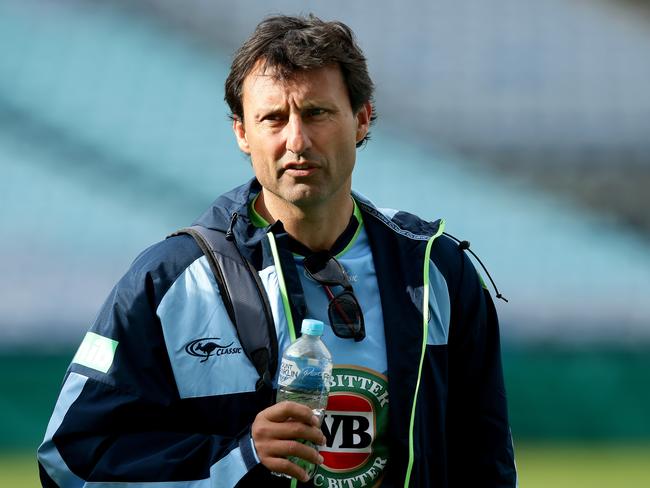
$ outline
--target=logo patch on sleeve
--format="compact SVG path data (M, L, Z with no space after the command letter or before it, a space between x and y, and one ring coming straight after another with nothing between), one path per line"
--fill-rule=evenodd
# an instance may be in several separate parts
M118 345L118 341L113 340L88 331L72 361L74 363L99 371L103 373L107 373L113 362L114 356Z

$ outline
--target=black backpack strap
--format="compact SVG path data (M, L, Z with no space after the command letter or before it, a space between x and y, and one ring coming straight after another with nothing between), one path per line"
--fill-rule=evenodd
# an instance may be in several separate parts
M277 369L278 346L273 317L268 299L258 274L250 262L243 257L234 241L226 238L226 233L197 225L181 229L169 237L186 233L193 237L207 258L217 283L224 305L235 328L241 345L246 355L252 362L260 376L256 385L258 391L265 387L272 389L272 382Z

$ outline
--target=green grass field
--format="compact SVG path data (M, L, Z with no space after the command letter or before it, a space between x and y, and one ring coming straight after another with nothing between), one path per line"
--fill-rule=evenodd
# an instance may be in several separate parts
M650 445L638 445L622 446L618 445L584 446L546 444L517 446L516 456L521 488L528 488L617 488L621 487L632 488L650 488Z
M548 444L544 445L534 445L530 444L517 447L517 462L520 479L520 487L525 488L646 488L650 487L650 445L624 446L583 446ZM38 487L38 476L33 454L29 453L0 455L0 487L5 488L25 488Z

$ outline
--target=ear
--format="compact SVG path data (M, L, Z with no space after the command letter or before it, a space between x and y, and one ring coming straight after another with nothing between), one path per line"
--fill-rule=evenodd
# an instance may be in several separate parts
M357 124L356 139L357 143L361 141L365 137L369 130L372 113L372 104L368 101L361 106L356 115Z
M243 121L237 116L233 121L233 131L235 135L238 145L241 151L247 154L250 154L250 148L247 140L246 133Z

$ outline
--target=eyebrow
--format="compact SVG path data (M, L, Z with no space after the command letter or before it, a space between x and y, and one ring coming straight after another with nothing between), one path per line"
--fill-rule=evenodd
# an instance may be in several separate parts
M281 105L270 105L267 107L261 107L254 115L254 120L258 121L265 117L272 115L285 115L290 111ZM322 100L314 100L312 101L306 101L304 105L300 107L301 113L315 108L319 108L333 112L339 110L332 104Z
M263 118L273 115L283 115L287 113L287 111L285 108L278 106L270 106L268 107L263 107L258 110L254 115L254 120L259 121Z

